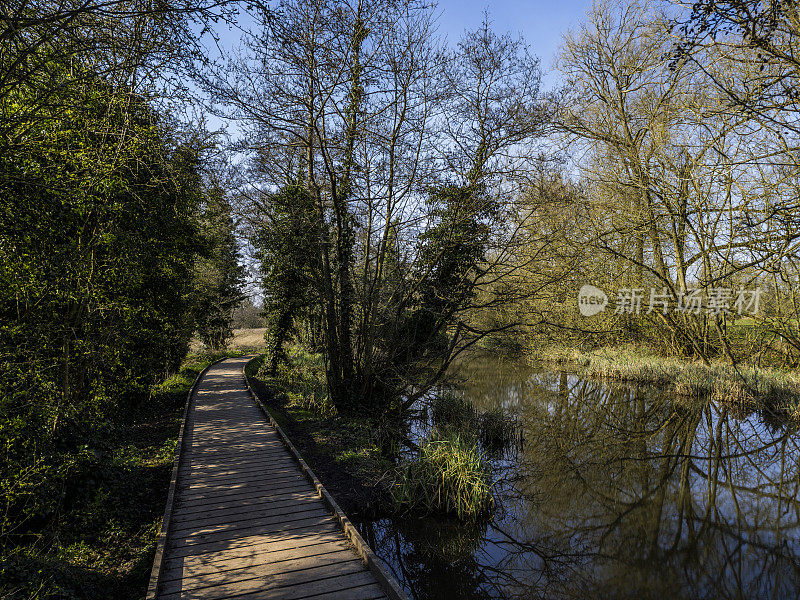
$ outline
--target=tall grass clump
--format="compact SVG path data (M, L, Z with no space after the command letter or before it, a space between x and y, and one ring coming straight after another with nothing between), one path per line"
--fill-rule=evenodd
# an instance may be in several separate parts
M440 432L456 434L463 439L477 439L485 449L494 453L501 452L510 447L518 437L517 433L518 429L516 421L505 413L501 408L494 408L487 411L479 411L467 397L451 392L446 392L433 398L430 403L431 414L433 423Z
M626 381L645 381L657 384L663 384L672 383L680 372L683 364L680 360L664 357L649 353L633 347L624 347L613 349L602 349L591 352L584 367L585 374L596 377Z
M674 389L677 394L682 396L697 397L710 393L714 387L714 374L704 365L697 363L687 363L683 367L674 380Z
M534 358L546 362L561 364L569 364L581 366L588 365L591 357L590 353L577 348L562 346L545 346L537 349Z
M453 392L448 391L437 395L430 402L431 415L434 424L442 430L447 430L464 433L477 431L479 421L477 411L469 399Z
M516 420L508 415L500 408L494 408L481 414L479 418L479 439L483 447L489 451L495 453L502 452L510 447L519 440L518 427Z
M449 435L441 439L429 439L423 442L416 457L401 467L395 484L392 489L394 499L398 508L402 511L419 515L446 514L453 515L463 520L476 519L489 513L495 507L488 470L475 441L458 435Z

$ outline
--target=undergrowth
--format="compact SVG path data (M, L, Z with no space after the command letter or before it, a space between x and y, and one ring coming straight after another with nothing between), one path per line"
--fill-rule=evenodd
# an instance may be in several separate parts
M40 473L35 463L16 487L2 486L4 514L23 506L29 516L24 527L4 530L0 555L0 597L35 599L140 599L145 593L167 495L175 448L187 393L199 372L207 365L229 353L198 353L187 356L179 370L153 387L149 394L132 403L131 413L94 434L76 449L48 455L40 468L47 467L47 473Z

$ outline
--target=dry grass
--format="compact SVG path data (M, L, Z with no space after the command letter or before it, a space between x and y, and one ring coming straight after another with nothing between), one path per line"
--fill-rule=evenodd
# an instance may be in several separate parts
M726 363L715 361L710 365L678 358L660 356L645 348L634 346L624 346L585 351L569 348L545 348L538 356L541 360L577 365L581 374L596 377L624 381L634 381L671 386L676 394L683 396L708 396L716 401L736 406L754 408L768 406L786 410L791 415L800 416L800 410L795 410L800 404L800 375L797 371L755 367L741 364L735 368Z
M262 349L266 347L264 335L265 337L266 328L254 328L250 329L233 329L234 336L228 348L229 350ZM191 351L196 353L204 349L203 343L197 338L193 338L191 342Z

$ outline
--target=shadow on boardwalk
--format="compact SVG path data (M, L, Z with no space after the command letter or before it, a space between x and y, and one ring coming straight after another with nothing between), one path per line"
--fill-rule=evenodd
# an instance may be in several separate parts
M231 598L254 599L333 599L364 600L388 597L374 575L367 569L317 493L249 396L241 373L247 358L228 359L211 367L199 383L188 414L174 502L159 578L157 598L162 600Z

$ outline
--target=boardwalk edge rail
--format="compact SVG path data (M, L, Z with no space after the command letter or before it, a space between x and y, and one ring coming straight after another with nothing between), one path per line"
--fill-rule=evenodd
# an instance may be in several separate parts
M197 387L202 378L211 367L227 358L223 357L205 366L197 376L188 393L184 408L183 415L179 432L172 472L163 520L159 532L157 546L146 596L146 600L156 600L159 582L163 566L167 535L169 529L177 484L177 480L180 462L184 449L185 441L184 430L194 394Z
M252 399L267 419L302 470L303 474L316 489L319 496L332 512L336 518L342 530L353 545L364 563L387 594L391 600L409 600L408 596L400 586L397 581L371 549L330 494L316 476L252 388L246 373L246 366L259 357L254 357L242 367L242 372L247 389Z

